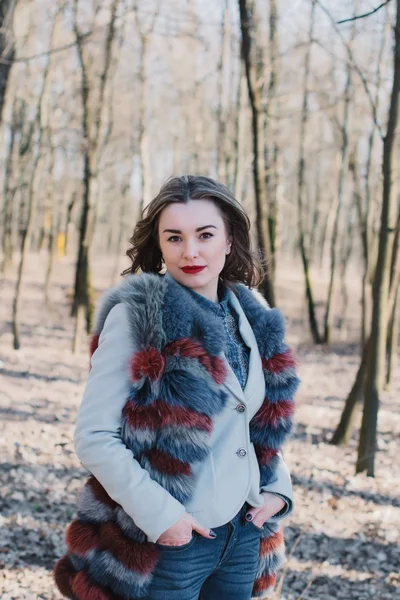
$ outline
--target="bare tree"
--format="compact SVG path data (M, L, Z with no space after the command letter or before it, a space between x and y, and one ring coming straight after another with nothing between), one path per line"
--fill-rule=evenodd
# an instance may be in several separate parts
M1 122L3 109L7 86L11 69L15 56L15 43L12 29L15 10L17 4L17 0L0 0L0 124Z
M400 0L397 0L396 21L394 29L394 62L393 83L389 113L387 131L384 141L383 156L383 191L378 256L373 285L373 304L371 330L371 345L368 359L363 416L362 420L356 468L356 472L367 471L367 476L374 476L379 400L383 384L388 326L390 314L390 278L392 255L394 244L394 236L396 229L396 219L397 191L396 187L397 173L398 118L400 85ZM397 293L397 285L394 292L394 298Z
M253 160L253 180L256 211L256 225L258 246L262 255L267 260L267 268L271 269L273 265L271 243L267 221L265 217L264 205L267 201L266 194L265 177L260 168L260 143L262 127L262 114L260 89L255 82L255 76L251 53L252 45L253 14L255 9L254 3L250 8L246 0L239 0L240 18L242 39L241 54L244 65L250 105L252 114L252 138ZM273 282L273 273L269 272L259 288L271 306L275 306L275 294Z
M139 105L139 133L138 138L140 158L141 194L138 213L140 215L143 209L151 201L151 181L149 147L149 141L147 123L147 107L148 103L147 88L147 65L151 35L154 29L159 10L158 7L151 16L150 23L146 26L140 19L138 10L138 6L135 2L134 12L136 25L140 40L139 63L139 84L140 88Z
M111 61L115 32L115 24L118 7L120 0L112 0L110 11L110 19L106 31L98 91L90 78L90 59L85 52L84 45L85 36L82 32L79 25L79 0L74 0L74 27L81 73L82 127L84 140L83 149L84 174L83 179L83 193L79 232L79 241L75 280L75 286L72 313L76 318L75 330L73 347L75 352L78 348L81 325L85 317L87 332L91 330L93 314L93 304L91 296L90 269L90 247L93 234L94 219L95 187L98 175L100 140L103 122L103 110L105 93Z
M313 0L311 6L310 22L308 36L308 44L305 56L303 87L303 99L299 142L300 144L299 150L297 195L298 215L298 229L300 250L304 272L309 324L312 336L315 343L321 342L315 310L315 304L312 289L311 278L309 268L310 262L306 245L304 226L303 222L304 204L305 171L306 165L306 152L305 148L307 127L309 110L309 79L311 67L311 48L313 41L315 22L315 16L316 2Z
M331 332L332 306L334 302L334 292L339 236L339 228L341 212L344 199L344 189L346 177L348 171L349 149L349 123L353 75L352 70L352 65L348 63L347 68L346 81L344 93L344 112L343 121L339 128L341 143L341 153L338 186L338 190L335 203L335 214L334 225L331 239L330 256L330 277L324 323L324 331L323 342L329 344L331 341ZM356 29L354 20L352 27L350 42L349 43L350 47L353 45ZM356 0L354 10L356 11L357 0Z
M27 211L26 220L23 226L21 237L21 251L14 297L12 307L12 320L13 342L14 349L20 349L19 315L20 299L23 277L24 266L32 235L34 218L38 196L38 191L43 163L45 155L42 151L42 139L46 134L47 122L44 115L48 101L49 85L49 77L51 69L51 60L52 56L50 53L44 71L40 93L36 108L36 114L33 122L33 126L37 131L37 136L36 143L37 149L33 151L34 159L27 191ZM59 10L57 9L53 22L50 37L50 50L54 44L54 38Z

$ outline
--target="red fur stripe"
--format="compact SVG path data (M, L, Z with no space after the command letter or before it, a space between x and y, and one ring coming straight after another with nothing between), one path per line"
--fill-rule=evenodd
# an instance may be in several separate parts
M74 520L69 526L66 532L66 542L70 551L84 558L87 552L97 547L99 543L98 527L92 524L82 522L78 520Z
M159 555L159 551L155 545L149 542L136 542L126 537L121 530L115 523L108 522L101 525L100 531L101 541L101 550L106 550L111 552L115 558L123 564L126 568L143 575L148 575L155 569Z
M261 557L271 553L275 552L282 546L284 541L283 534L282 530L278 530L276 533L261 540L260 546L260 550L259 552Z
M167 475L191 475L191 468L190 464L179 460L166 453L154 448L145 452L145 454L154 468L160 472Z
M288 368L295 367L296 365L292 352L289 348L288 350L283 353L274 355L269 359L262 358L262 364L263 368L275 374L278 374L284 370Z
M173 355L178 354L186 358L191 358L198 359L199 361L206 369L213 378L217 384L222 384L226 376L226 370L224 362L222 358L214 356L210 356L206 351L202 345L198 342L189 338L184 338L166 345L165 352Z
M96 499L100 502L111 508L115 508L119 506L108 494L104 488L94 476L90 476L86 483L91 489Z
M159 400L147 406L140 405L131 400L126 403L122 413L127 419L130 427L141 428L158 429L160 426L165 427L170 426L195 427L211 433L213 425L211 418L207 415L195 412L185 407L173 406Z
M270 588L272 589L276 583L276 574L268 574L263 576L256 580L253 589L252 593L255 595L266 591Z
M269 463L270 460L275 456L277 456L278 452L277 450L265 447L255 444L254 445L254 446L259 465L259 466L263 466Z
M65 556L58 560L53 570L53 574L54 580L58 588L62 594L67 597L72 598L73 594L71 584L72 578L76 572L68 556Z
M97 334L93 334L90 341L89 352L90 350L90 356L92 356L97 349L98 348L99 340L99 335Z
M139 351L135 353L131 361L131 375L133 382L140 380L143 376L148 378L151 380L159 380L164 370L165 362L161 353L154 348L151 347L143 351Z
M275 403L271 402L266 398L254 418L254 422L259 426L265 426L270 425L273 427L277 427L281 419L289 419L293 415L295 408L294 402L289 400L283 400Z
M116 596L110 594L110 593L102 588L89 577L85 571L77 573L72 582L72 589L74 596L77 600L110 600Z

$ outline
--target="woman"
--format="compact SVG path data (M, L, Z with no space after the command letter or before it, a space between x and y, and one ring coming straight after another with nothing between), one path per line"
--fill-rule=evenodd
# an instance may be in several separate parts
M291 354L284 342L284 320L278 309L269 309L258 293L250 291L262 269L250 251L249 218L225 186L205 177L186 176L167 180L136 226L127 255L133 261L123 282L107 294L100 306L92 346L91 370L78 416L74 440L77 455L92 474L79 497L78 519L69 526L66 537L68 552L55 566L55 579L63 595L76 600L136 599L207 600L247 600L273 587L283 556L283 539L278 521L292 511L290 475L278 451L291 427L294 394L298 385Z

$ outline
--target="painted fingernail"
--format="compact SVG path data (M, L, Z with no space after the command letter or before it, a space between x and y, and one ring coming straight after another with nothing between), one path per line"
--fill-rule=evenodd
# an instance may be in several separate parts
M212 530L210 530L209 534L212 538L216 538L217 536L217 534Z
M246 520L248 521L252 521L253 519L253 518L252 514L248 513L246 516Z

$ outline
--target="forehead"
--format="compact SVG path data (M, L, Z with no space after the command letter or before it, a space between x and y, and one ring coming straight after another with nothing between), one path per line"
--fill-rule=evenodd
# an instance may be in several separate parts
M214 225L217 227L223 226L223 219L215 203L209 200L192 200L187 203L173 203L164 208L160 215L159 226L163 228L173 226L187 229L194 228L206 225Z

